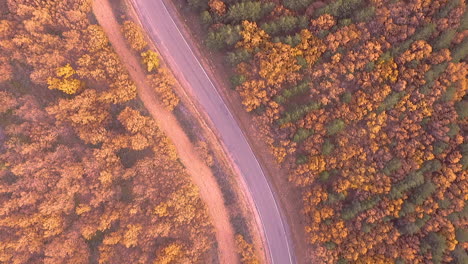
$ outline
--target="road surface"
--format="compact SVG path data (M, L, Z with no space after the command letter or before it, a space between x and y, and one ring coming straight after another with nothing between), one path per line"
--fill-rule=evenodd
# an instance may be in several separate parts
M295 263L289 229L281 214L277 201L261 167L237 122L231 113L208 75L205 71L175 22L178 18L168 10L162 0L132 0L135 9L147 33L158 46L168 52L174 65L171 65L176 75L180 74L190 86L190 92L206 112L234 162L244 178L253 199L261 221L266 242L265 248L267 248L270 260L273 264L282 264Z

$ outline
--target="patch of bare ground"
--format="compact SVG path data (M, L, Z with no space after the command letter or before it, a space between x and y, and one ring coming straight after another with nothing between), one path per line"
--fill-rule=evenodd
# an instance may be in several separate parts
M127 45L120 31L120 27L114 15L112 6L108 0L95 0L93 3L93 11L98 22L104 30L112 46L120 58L136 85L139 97L150 114L156 121L160 129L171 139L177 150L180 159L184 165L194 184L198 186L201 197L207 207L209 215L215 230L219 254L219 263L237 263L239 262L234 239L234 231L230 222L227 208L224 203L223 197L215 177L209 167L200 158L194 146L173 113L166 110L163 106L156 98L151 86L147 83L145 71L141 66L137 58Z
M305 231L305 217L301 211L303 202L299 191L292 184L288 182L288 171L284 168L278 165L275 159L271 153L267 144L262 138L260 133L254 123L251 115L243 109L239 95L235 91L230 88L229 78L232 72L226 64L222 53L210 51L203 44L206 31L202 27L198 17L195 13L189 10L184 0L173 0L173 2L169 1L165 1L166 5L171 13L177 14L176 24L177 22L185 37L190 36L186 39L192 47L197 47L194 51L215 84L223 98L239 123L260 162L264 171L268 176L279 199L287 220L291 229L295 253L298 263L311 263L312 257L307 242L307 235Z

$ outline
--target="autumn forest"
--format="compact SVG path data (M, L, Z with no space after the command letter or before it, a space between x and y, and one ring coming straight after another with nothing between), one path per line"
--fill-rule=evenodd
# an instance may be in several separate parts
M168 0L163 2L184 6L179 13L194 16L200 46L224 61L216 66L229 75L227 90L258 134L249 136L266 143L274 164L288 173L281 175L298 195L300 212L301 232L305 233L307 258L298 263L357 264L468 263L468 40L468 16L466 0ZM130 0L111 0L118 25L117 37L140 68L132 71L114 44L94 11L93 0L0 0L0 263L166 263L220 263L227 245L234 247L234 258L245 264L259 264L264 256L254 226L236 182L221 172L222 162L200 127L186 128L201 120L185 123L179 117L191 114L176 77L135 19L125 11ZM217 208L212 210L200 186L208 183L211 172L216 178L221 199ZM143 82L163 109L155 115L142 98ZM180 158L192 150L205 165L190 166L198 160ZM187 140L187 153L178 149L177 135ZM219 224L218 208L228 212L224 226ZM171 117L186 130L167 129ZM200 168L198 183L190 168ZM144 80L134 80L140 69Z
M466 204L468 196L468 100L467 96L468 14L465 0L334 0L324 1L302 0L260 1L217 0L187 0L185 5L196 13L205 34L204 44L224 57L224 65L231 70L231 83L244 108L258 127L279 164L289 170L288 181L301 191L308 243L316 263L467 263L468 233L467 229L468 211Z
M136 87L111 46L104 31L97 23L91 11L91 0L7 0L0 3L0 263L190 263L203 261L213 246L214 236L211 223L197 189L190 180L178 156L172 143L148 114L137 97ZM179 102L171 88L174 83L169 71L161 66L156 52L149 48L137 26L130 21L122 21L121 29L129 44L140 56L154 90L168 110L172 110Z

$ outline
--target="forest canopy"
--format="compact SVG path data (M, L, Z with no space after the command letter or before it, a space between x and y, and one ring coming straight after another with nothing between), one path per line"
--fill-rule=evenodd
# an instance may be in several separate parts
M209 256L214 239L211 223L196 187L192 183L171 142L147 113L136 96L136 87L111 46L102 28L94 23L90 0L7 0L0 3L0 263L182 263L203 262ZM178 101L171 89L173 83L167 70L159 68L157 57L150 51L144 51L145 62L154 79L153 88L160 93L167 108L173 109ZM140 43L132 48L142 51L141 35L134 31L125 36ZM127 30L133 30L126 22L122 27Z
M200 21L206 32L205 44L223 55L233 74L231 81L243 104L264 136L278 162L289 170L289 181L302 192L303 211L307 219L306 229L313 254L320 263L468 263L467 249L468 147L468 100L467 96L468 14L465 0L408 0L404 1L382 0L337 0L325 1L303 0L260 1L187 0L187 4L200 15Z

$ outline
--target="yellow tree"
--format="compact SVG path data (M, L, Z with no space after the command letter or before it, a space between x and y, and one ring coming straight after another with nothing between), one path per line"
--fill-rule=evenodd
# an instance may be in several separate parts
M91 89L84 90L84 92L70 100L64 99L59 100L58 103L47 108L48 113L54 116L59 122L69 122L76 130L81 139L88 143L96 144L103 141L105 139L107 132L104 125L110 116L109 114L108 105L99 100L97 92Z
M144 64L146 65L148 73L149 72L151 72L159 67L159 58L157 53L151 50L147 50L146 52L141 53L142 59Z
M301 68L297 61L296 57L302 55L302 51L297 48L294 48L289 45L281 43L270 43L268 42L265 49L260 52L257 55L260 67L259 74L265 80L267 85L279 87L286 81L293 82L299 79L300 75L298 72Z
M268 41L269 37L269 36L265 31L258 27L256 23L254 22L250 22L246 20L242 22L243 29L240 33L242 37L242 40L237 43L235 47L241 47L246 49L250 51L258 47L260 47Z
M154 264L167 264L171 263L176 260L180 260L180 255L184 253L183 252L182 246L176 243L172 243L159 250L159 251L157 255L159 256L155 259Z
M246 111L250 112L251 111L259 107L263 103L267 102L267 95L265 81L261 80L254 80L248 81L243 83L242 85L237 87L237 91L238 90L242 99L242 104L246 107Z
M129 43L131 48L136 51L140 51L144 49L148 44L146 41L144 36L138 25L137 26L134 22L127 20L123 23L122 28L122 30L125 37Z
M56 77L49 78L47 82L48 84L48 88L52 90L56 89L68 94L74 94L80 90L83 86L83 82L77 79L71 77L76 74L76 71L68 64L64 66L57 68L56 73Z
M303 29L300 33L301 39L301 43L296 47L298 48L302 51L303 55L309 66L309 67L313 65L318 59L321 55L326 50L326 46L324 45L323 41L313 35L312 34L309 30L305 29Z
M91 52L96 52L104 49L109 46L108 45L108 39L105 33L102 28L98 25L89 25L86 32L87 33L88 49Z
M5 39L9 37L13 34L13 25L14 25L11 21L5 20L0 20L0 38L5 38Z
M172 74L169 69L165 68L160 68L157 73L149 76L150 83L154 89L159 98L163 103L166 108L171 111L177 106L180 100L179 100L178 96L174 93L173 88L176 82Z
M382 60L377 62L377 64L375 78L379 78L379 81L383 82L388 80L392 83L394 83L397 81L399 72L398 73L397 65L392 58L391 60L384 61Z
M241 262L244 264L258 264L260 263L257 257L256 256L255 251L253 245L247 242L242 235L238 234L237 234L235 238L238 251L241 257Z

